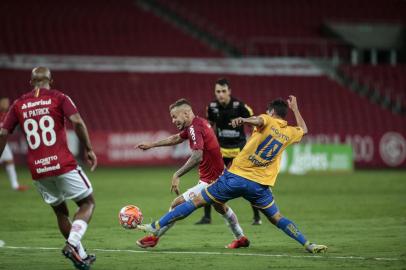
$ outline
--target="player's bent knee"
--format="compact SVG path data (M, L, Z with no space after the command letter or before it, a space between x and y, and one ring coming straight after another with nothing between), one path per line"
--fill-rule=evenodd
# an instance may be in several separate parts
M275 213L272 217L268 218L272 224L276 225L283 216L282 216L280 212Z
M172 209L181 204L186 201L185 200L183 197L184 196L180 196L176 198L172 201L171 205L171 209Z
M90 195L76 202L79 207L87 207L92 209L92 212L95 209L96 205L94 198L92 195Z
M197 196L192 199L192 201L195 206L195 207L199 208L205 205L206 204L208 203L206 202L201 194L198 194Z

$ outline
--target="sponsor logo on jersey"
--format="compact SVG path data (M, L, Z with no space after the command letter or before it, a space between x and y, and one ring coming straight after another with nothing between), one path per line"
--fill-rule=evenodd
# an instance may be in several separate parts
M238 101L234 101L233 104L233 108L235 109L239 107L240 106L240 102Z
M60 164L59 163L53 166L51 166L39 168L36 169L37 174L47 173L45 172L60 170L61 168Z
M192 125L189 129L189 132L193 141L194 144L196 144L196 140L195 131L193 126Z
M254 166L259 167L266 167L272 163L272 161L263 162L257 159L256 155L250 155L248 158L248 160L252 162Z
M285 140L287 143L290 139L291 138L280 132L280 131L277 127L271 126L271 130L272 130L274 134L273 133L273 137L278 138L280 140Z
M226 129L220 130L222 129L218 129L218 136L224 138L236 138L240 137L240 132L235 130L230 130Z
M40 165L45 166L50 164L52 160L53 161L57 161L58 160L58 156L56 155L52 156L51 156L36 160L34 162L35 165Z
M25 109L34 107L39 106L50 105L52 102L52 100L50 99L46 100L41 100L34 102L32 102L24 103L21 108L23 110Z

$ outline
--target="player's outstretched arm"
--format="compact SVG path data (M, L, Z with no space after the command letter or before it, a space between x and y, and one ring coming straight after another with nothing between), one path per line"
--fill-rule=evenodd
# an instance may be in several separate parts
M178 195L180 194L179 186L180 178L201 162L203 158L203 150L193 150L191 155L189 159L186 162L179 170L175 172L172 179L171 192L175 191L174 192Z
M260 128L264 125L264 121L262 117L258 116L251 116L253 117L245 118L239 117L232 120L231 121L230 125L234 128L245 124L248 125Z
M91 171L95 170L97 166L97 158L93 150L90 140L87 128L84 122L79 113L72 114L69 118L78 137L80 142L85 148L86 157L91 167Z
M1 156L3 152L7 142L8 134L8 130L7 130L3 128L1 128L0 131L0 156Z
M289 107L293 112L298 126L302 128L305 135L306 134L308 133L308 129L304 120L300 113L299 109L298 108L296 96L290 95L288 100L287 100Z
M144 150L147 150L151 148L158 147L166 146L170 146L178 144L184 141L184 140L179 134L175 134L165 139L159 141L153 142L148 142L142 143L134 147Z

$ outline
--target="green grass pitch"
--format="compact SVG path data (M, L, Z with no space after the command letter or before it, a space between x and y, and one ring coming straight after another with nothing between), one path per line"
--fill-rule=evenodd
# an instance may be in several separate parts
M97 253L97 260L92 269L98 270L141 269L251 269L406 269L406 173L402 171L361 171L350 174L315 174L303 176L280 175L273 191L281 213L293 220L309 240L330 246L328 253L318 256L306 253L301 246L265 220L262 226L251 226L252 214L248 203L241 199L234 200L230 204L237 214L244 231L251 241L251 248L227 251L224 247L232 238L222 218L214 212L213 225L201 226L192 225L201 217L202 209L181 221L164 237L156 248L144 253L135 245L135 241L142 236L141 232L124 230L118 223L117 215L120 208L128 204L135 204L142 209L145 222L158 218L165 212L174 196L169 192L171 176L176 168L157 168L113 169L101 168L93 173L87 173L94 186L97 207L93 218L83 242L89 251ZM31 189L24 194L11 191L4 172L0 172L0 239L5 242L5 248L0 248L0 269L50 269L73 269L72 265L59 253L65 242L59 233L52 210L45 204L30 182L27 170L20 168L18 172L23 183L31 185ZM183 177L181 185L182 191L195 184L198 175L194 172ZM70 202L72 215L75 206ZM43 247L51 249L37 249Z

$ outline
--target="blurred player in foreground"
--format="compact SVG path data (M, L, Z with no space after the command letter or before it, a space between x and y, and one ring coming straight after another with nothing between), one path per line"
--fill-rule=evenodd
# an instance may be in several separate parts
M37 67L32 70L31 83L34 89L23 95L14 102L7 115L0 132L0 154L4 150L8 136L19 123L27 140L28 146L28 162L34 183L45 202L52 207L56 215L60 231L67 241L62 251L63 255L72 261L75 267L82 270L90 269L90 265L95 261L95 255L87 255L83 246L81 240L87 228L95 207L94 199L92 195L93 189L86 175L78 165L68 148L65 127L65 118L70 120L80 141L85 148L86 155L93 171L97 165L97 159L90 142L86 126L72 100L66 95L57 90L49 89L52 82L50 70L44 67ZM73 199L79 207L73 218L73 224L69 218L69 212L65 200Z
M4 164L7 175L11 184L12 189L18 191L24 191L28 189L28 187L23 185L19 185L13 158L13 154L8 144L6 144L3 152L1 156L0 157L0 164ZM0 128L2 127L4 119L9 109L9 103L10 103L8 98L0 98Z
M196 166L199 165L199 175L200 179L197 185L189 189L171 203L171 210L178 205L191 200L195 197L210 184L216 181L224 171L224 165L220 151L220 147L213 131L209 123L204 119L194 115L190 103L184 99L180 99L170 106L170 113L172 121L181 132L159 141L151 143L142 143L136 147L145 150L155 147L176 145L188 139L192 153L190 157L187 161L179 170L174 173L172 180L171 191L179 195L180 191L179 186L180 182L180 178ZM214 203L213 205L217 212L221 214L226 221L236 239L232 243L227 246L227 248L249 247L249 241L245 236L238 222L237 217L231 208L227 205ZM137 245L143 248L152 247L156 246L161 236L173 225L175 220L168 220L167 224L153 231L151 235L143 238L137 241Z
M171 222L185 218L198 208L206 204L219 203L224 203L232 199L243 197L261 210L270 221L289 236L300 243L309 253L319 253L327 251L327 247L309 242L292 221L281 215L275 202L270 187L274 186L279 170L281 155L287 146L300 141L303 135L308 132L306 125L299 111L295 96L290 96L287 102L281 99L274 100L269 106L266 114L248 118L235 118L230 124L234 127L246 124L255 127L254 132L244 148L234 160L230 170L225 172L216 182L206 188L192 200L181 204L165 215L159 221L146 225L139 225L138 228L147 232L154 233ZM298 127L288 126L284 119L290 107L293 110Z
M221 148L220 148L223 160L227 168L231 165L232 161L246 144L246 137L243 126L233 127L229 125L230 121L235 118L242 117L247 118L253 116L253 112L250 107L231 95L231 90L230 83L226 78L221 78L215 82L215 94L216 100L212 101L207 107L207 118L215 131L217 137ZM211 224L211 207L209 204L204 206L204 216L196 224ZM256 207L252 206L253 212L253 221L252 225L259 225L262 223L260 217L259 211Z

